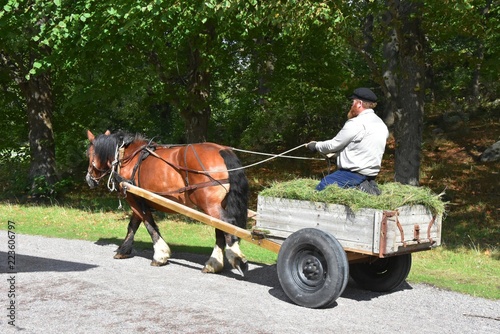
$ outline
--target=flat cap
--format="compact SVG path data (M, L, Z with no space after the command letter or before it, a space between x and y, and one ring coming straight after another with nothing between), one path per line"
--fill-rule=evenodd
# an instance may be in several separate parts
M350 96L350 99L358 99L362 101L373 102L377 102L377 96L368 88L358 88L356 89L355 89L352 96Z

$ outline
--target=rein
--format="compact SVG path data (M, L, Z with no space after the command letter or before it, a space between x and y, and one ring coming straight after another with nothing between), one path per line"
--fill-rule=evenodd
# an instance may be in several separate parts
M205 170L203 165L194 149L193 151L203 170L198 170L174 164L157 154L152 148L160 147L165 148L175 147L180 145L162 146L164 145L152 145L150 142L139 147L133 152L125 157L123 157L125 144L124 142L119 146L117 146L115 156L111 169L106 172L101 178L108 173L110 173L108 181L108 189L115 192L116 188L115 179L119 179L133 184L134 175L139 169L141 163L150 155L159 159L178 171L184 171L186 174L185 179L186 187L173 191L157 194L164 195L168 195L176 193L180 193L198 188L224 184L228 183L228 179L218 180L214 179L210 174L214 173L229 172L242 170L262 164L277 158L284 158L310 160L326 160L330 170L330 161L328 156L321 158L316 158L293 156L285 155L291 152L304 147L304 143L279 154L272 154L245 150L229 147L233 151L269 156L269 158L241 167L229 169L210 171ZM140 151L147 152L145 156L140 158L134 168L131 180L125 180L119 176L120 164L132 160ZM203 174L212 180L198 184L190 185L188 181L188 173Z

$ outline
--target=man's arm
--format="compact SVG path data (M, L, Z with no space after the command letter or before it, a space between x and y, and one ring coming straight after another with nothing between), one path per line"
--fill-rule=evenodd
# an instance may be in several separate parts
M320 141L316 143L316 150L321 153L331 153L340 151L346 147L360 131L359 127L358 127L354 121L348 120L343 127L335 137L329 140L324 141Z

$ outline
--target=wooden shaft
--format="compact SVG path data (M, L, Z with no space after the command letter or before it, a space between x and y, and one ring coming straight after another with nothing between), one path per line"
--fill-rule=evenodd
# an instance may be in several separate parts
M273 241L265 239L254 239L250 231L243 229L211 216L161 196L133 185L125 182L121 182L120 185L125 191L133 194L145 199L146 200L196 220L233 235L259 246L276 253L279 253L281 245Z

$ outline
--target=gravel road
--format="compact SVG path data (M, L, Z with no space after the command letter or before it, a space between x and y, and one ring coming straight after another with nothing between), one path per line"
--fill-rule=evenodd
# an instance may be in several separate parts
M169 265L162 267L150 267L152 251L144 251L127 260L113 260L116 246L76 240L68 240L15 234L16 274L7 273L8 240L6 231L0 231L0 332L49 333L284 333L500 333L500 301L492 301L454 293L419 284L406 285L397 291L387 294L374 293L359 289L351 282L333 307L326 309L308 309L292 304L284 294L279 284L275 266L250 265L250 270L244 278L229 269L220 274L214 275L200 273L207 256L182 253L174 253ZM13 300L15 309L13 314L10 304ZM13 315L15 326L9 325Z

